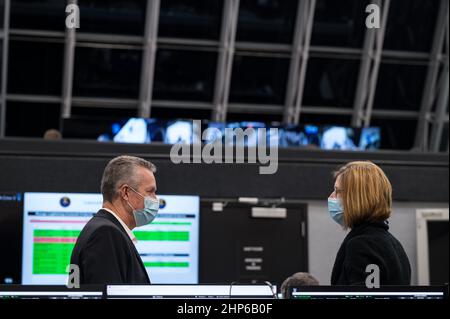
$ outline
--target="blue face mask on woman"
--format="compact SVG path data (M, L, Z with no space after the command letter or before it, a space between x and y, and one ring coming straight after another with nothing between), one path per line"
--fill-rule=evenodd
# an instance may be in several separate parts
M134 209L132 205L128 203L131 208L133 209L133 213L136 224L136 227L144 226L152 222L157 216L160 204L158 199L154 199L149 196L145 196L145 197L135 190L130 187L133 191L139 195L144 198L144 209Z
M344 215L343 208L340 200L336 198L328 198L328 210L331 217L335 222L342 226L344 226Z

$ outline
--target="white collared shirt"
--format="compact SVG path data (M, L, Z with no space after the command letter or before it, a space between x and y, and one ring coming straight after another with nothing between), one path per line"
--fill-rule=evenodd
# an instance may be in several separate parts
M120 223L125 230L132 241L135 245L137 242L137 240L135 236L126 224L122 221L120 217L116 215L113 211L107 208L103 207L102 208L102 209L107 211L113 215Z

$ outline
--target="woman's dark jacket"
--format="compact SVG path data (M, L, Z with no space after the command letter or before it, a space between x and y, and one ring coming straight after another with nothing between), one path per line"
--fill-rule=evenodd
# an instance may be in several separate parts
M371 264L376 264L379 268L380 285L410 285L411 275L411 267L407 256L400 242L388 231L389 227L387 222L372 223L366 222L353 227L344 240L337 254L332 272L331 281L331 285L366 285L366 280L367 276L373 274L373 269L366 273L366 267Z

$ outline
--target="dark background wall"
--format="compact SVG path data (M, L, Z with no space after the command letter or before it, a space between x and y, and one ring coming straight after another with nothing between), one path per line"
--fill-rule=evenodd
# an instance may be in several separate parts
M372 160L383 168L393 184L394 199L398 201L448 202L449 186L448 155L393 152L362 153L354 152L327 152L316 150L280 150L278 172L273 175L259 175L259 164L174 164L169 160L170 146L155 145L100 144L93 142L63 141L65 142L33 141L11 139L0 141L0 167L2 174L0 181L0 191L51 191L74 192L99 192L100 179L105 165L112 157L122 154L131 154L144 157L155 163L158 168L157 176L158 192L168 194L190 194L205 197L230 197L249 196L275 198L281 197L304 200L321 199L325 200L333 188L332 171L348 161L359 160Z

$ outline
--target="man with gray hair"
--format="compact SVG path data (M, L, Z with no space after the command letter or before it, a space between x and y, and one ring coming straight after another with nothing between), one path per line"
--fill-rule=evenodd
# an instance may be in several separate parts
M150 284L148 275L135 245L137 241L132 232L133 228L151 223L156 216L159 208L159 201L156 196L156 182L155 177L156 167L151 163L141 158L123 155L112 159L107 165L104 171L101 183L101 190L103 197L103 206L84 227L78 238L71 257L71 264L79 266L80 274L80 284Z

